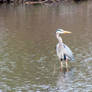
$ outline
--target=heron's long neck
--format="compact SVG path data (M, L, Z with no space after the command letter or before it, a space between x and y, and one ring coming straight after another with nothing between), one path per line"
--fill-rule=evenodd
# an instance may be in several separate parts
M56 36L60 44L64 43L63 42L62 39L59 34L56 34Z

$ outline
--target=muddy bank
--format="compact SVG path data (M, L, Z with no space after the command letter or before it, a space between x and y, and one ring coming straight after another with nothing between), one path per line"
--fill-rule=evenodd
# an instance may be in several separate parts
M73 1L79 3L77 2L86 1L88 0L0 0L0 4L7 3L7 4L14 3L16 5L17 4L21 4L22 3L27 5L32 4L37 4L50 3L63 2L69 2Z

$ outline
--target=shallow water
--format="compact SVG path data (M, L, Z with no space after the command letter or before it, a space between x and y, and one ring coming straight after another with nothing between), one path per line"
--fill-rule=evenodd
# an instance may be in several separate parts
M3 6L5 5L0 6L0 76L0 92L91 92L92 90L92 37L92 1L87 1L89 2L73 3L74 2L68 3L63 3L59 5L52 5L46 6L48 5L24 6L19 6L15 8L11 6ZM61 72L60 69L60 62L58 61L58 57L56 56L55 47L57 43L57 38L56 40L55 32L57 28L62 28L66 30L68 30L72 32L72 34L64 35L62 35L65 44L67 44L72 50L74 54L75 58L75 62L71 62L68 67L70 67L68 71L64 68Z

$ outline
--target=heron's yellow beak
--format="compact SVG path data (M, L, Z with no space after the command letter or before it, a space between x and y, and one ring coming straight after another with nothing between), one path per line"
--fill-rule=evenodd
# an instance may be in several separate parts
M65 31L64 30L64 34L68 33L72 33L73 32Z

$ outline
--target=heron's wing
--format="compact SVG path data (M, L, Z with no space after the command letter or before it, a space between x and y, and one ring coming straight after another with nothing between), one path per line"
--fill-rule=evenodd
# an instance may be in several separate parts
M74 60L74 58L73 54L71 50L68 46L63 43L63 50L64 48L63 52L70 60Z

